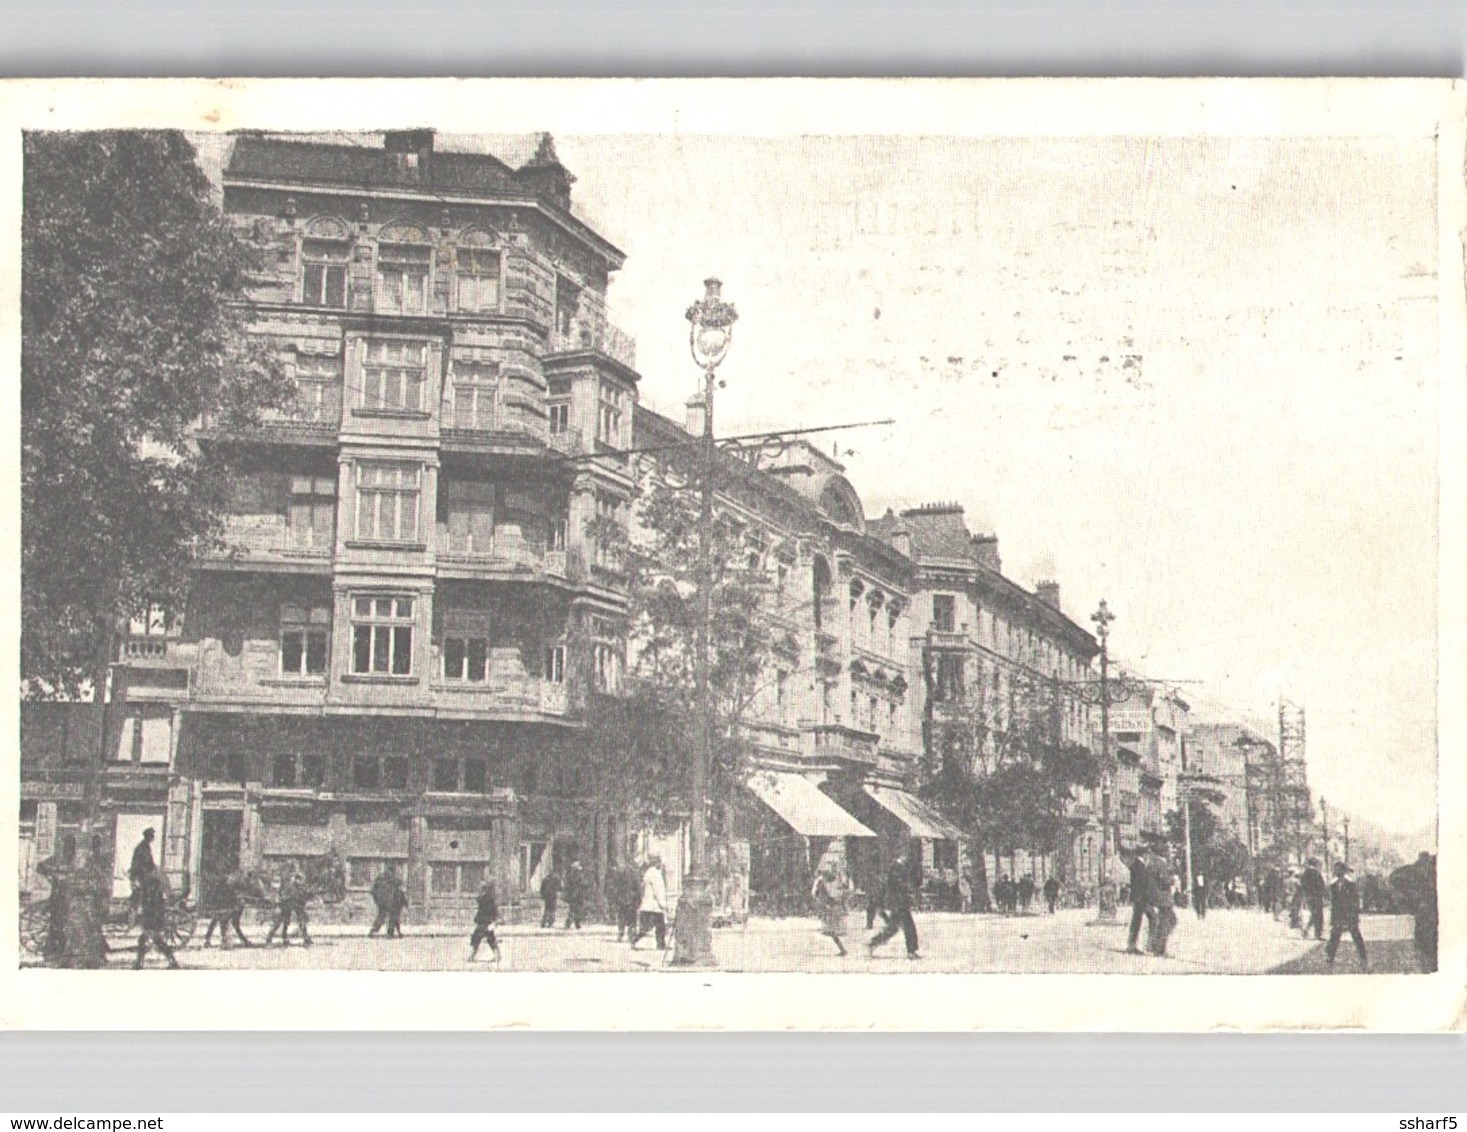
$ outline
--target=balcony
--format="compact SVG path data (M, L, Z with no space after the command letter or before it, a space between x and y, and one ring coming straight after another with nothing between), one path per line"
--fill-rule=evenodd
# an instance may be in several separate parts
M555 330L551 337L550 348L553 354L592 352L598 353L629 369L636 368L636 351L635 340L610 322L604 302L598 295L584 291L579 294L573 307L558 311Z
M863 731L840 724L815 726L812 730L816 757L834 758L867 766L875 766L878 761L879 738L875 733Z
M584 450L583 435L580 429L566 429L558 432L552 430L548 435L549 446L554 450L561 453L570 455L581 454Z
M334 531L315 528L291 528L282 515L235 515L226 516L221 546L203 548L199 556L205 562L218 565L238 564L248 566L269 564L273 569L304 570L308 572L329 572L334 546Z
M563 716L568 709L565 684L526 677L516 679L497 677L487 682L436 681L432 687L439 715L450 718L473 718L488 717L532 719L542 716Z
M929 626L926 634L927 644L930 648L955 650L968 648L971 644L966 625L958 628L952 626L940 627L935 623Z
M569 557L565 550L546 551L541 543L495 537L487 540L476 539L470 534L450 533L447 527L440 524L438 528L437 559L439 566L451 570L459 569L491 574L532 575L568 579L570 570Z

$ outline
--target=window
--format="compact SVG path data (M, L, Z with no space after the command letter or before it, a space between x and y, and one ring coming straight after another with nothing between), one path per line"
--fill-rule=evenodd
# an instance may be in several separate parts
M463 791L467 793L486 793L488 788L487 762L482 759L470 758L464 760L463 769Z
M550 435L563 435L569 432L569 415L570 407L568 402L556 402L548 404L548 426Z
M868 730L874 732L877 730L879 717L878 712L878 699L874 696L868 696L866 725Z
M358 789L378 789L381 785L381 760L374 756L359 756L353 756L352 765L352 785Z
M547 550L553 552L562 552L566 549L567 529L567 519L562 515L558 515L551 518L548 527L548 541Z
M342 373L342 357L298 354L294 364L294 378L297 388L295 405L290 414L292 419L315 424L339 424L340 410L340 388Z
M788 724L789 706L788 688L789 680L789 672L779 671L776 677L776 721L782 725Z
M581 289L565 277L558 275L556 279L556 333L564 340L562 345L574 346L579 344L572 339L579 308Z
M456 428L484 430L492 430L497 427L498 366L454 362L453 374L452 426Z
M487 679L488 640L483 637L466 637L446 636L443 642L443 675L446 680L482 683Z
M484 481L462 480L447 480L440 493L441 507L440 521L446 525L446 542L443 549L450 553L465 554L488 554L492 552L494 539L494 484Z
M319 789L323 787L325 782L325 756L315 753L307 753L299 756L300 773L299 780L301 786Z
M597 532L594 541L595 550L594 561L597 566L613 570L620 569L623 564L621 551L615 532L620 529L620 507L616 500L604 497L598 497L596 503Z
M302 302L308 305L343 308L347 305L347 267L351 251L345 243L305 240L302 246L303 273Z
M422 342L399 340L373 340L367 342L363 373L361 408L368 411L422 412L427 364L427 345Z
M457 308L462 311L485 313L493 313L499 311L500 301L501 258L497 251L460 249L457 254Z
M439 792L457 792L459 783L459 760L451 758L440 758L435 760L433 776L433 790Z
M386 463L361 463L357 469L358 498L357 503L356 538L367 541L414 542L418 536L418 513L421 488L420 480L421 466L414 464Z
M597 441L612 447L620 447L622 443L622 424L628 398L624 391L607 383L602 383L599 388L598 398Z
M143 615L130 619L129 634L135 637L175 637L181 634L181 618L171 617L161 604L151 604Z
M431 252L429 248L410 245L385 244L379 247L377 277L377 309L384 312L406 314L424 314L427 310L429 267Z
M402 790L408 789L408 760L404 757L388 757L384 759L383 784L387 789Z
M933 596L933 626L937 631L946 632L953 632L955 628L955 597L951 595L938 594Z
M296 756L292 753L277 753L270 759L270 785L275 788L295 788L297 780Z
M934 699L940 702L955 702L963 700L963 658L955 655L939 655L936 659L936 667L934 675Z
M378 858L351 858L348 867L348 886L355 889L368 889L377 877L393 866L397 866L401 872L402 862Z
M593 683L596 690L608 694L615 693L619 688L621 669L621 645L615 623L606 618L591 617Z
M411 675L414 625L414 598L399 596L365 596L353 600L353 673L406 676Z
M141 710L122 718L118 745L115 751L116 762L167 765L171 759L172 719L171 712Z
M331 612L329 606L304 606L287 604L281 607L281 674L286 675L318 675L326 671L328 637Z
M430 892L435 895L476 894L482 886L488 874L488 862L431 862L429 866Z
M336 480L334 476L292 476L287 512L287 524L291 546L308 549L329 549L334 539Z
M545 648L544 679L548 682L554 684L563 684L565 679L565 646L557 644Z

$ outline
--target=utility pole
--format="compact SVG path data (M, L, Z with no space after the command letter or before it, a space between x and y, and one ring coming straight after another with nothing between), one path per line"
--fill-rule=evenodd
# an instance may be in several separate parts
M1328 877L1331 865L1330 856L1330 840L1329 811L1326 799L1322 795L1320 799L1321 811L1321 826L1323 845L1323 859L1324 873Z
M1099 874L1097 923L1111 923L1117 920L1116 895L1110 883L1111 840L1113 833L1111 824L1113 771L1111 761L1109 715L1110 702L1108 660L1108 644L1109 626L1114 619L1108 608L1107 603L1102 599L1097 610L1091 617L1096 626L1096 634L1100 643L1100 699L1102 738L1101 749L1102 777L1102 836Z
M1350 820L1348 816L1342 817L1343 843L1343 857L1347 869L1350 865L1350 843L1349 834Z
M1187 907L1194 907L1195 875L1193 869L1193 859L1190 800L1191 791L1188 774L1185 739L1181 739L1181 762L1182 778L1179 784L1183 811L1184 839L1184 868L1185 872L1184 891Z

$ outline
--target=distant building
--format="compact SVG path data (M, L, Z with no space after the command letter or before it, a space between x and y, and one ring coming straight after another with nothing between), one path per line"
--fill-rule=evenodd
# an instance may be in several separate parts
M1217 807L1221 824L1233 833L1255 858L1268 858L1273 844L1272 832L1275 826L1273 792L1269 787L1278 761L1276 744L1262 736L1253 728L1238 722L1210 722L1194 724L1188 746L1189 768L1211 779L1222 800Z
M980 773L991 773L1015 742L1036 736L1046 742L1089 746L1093 713L1081 689L1095 679L1090 666L1099 649L1095 638L1062 611L1059 584L1047 580L1032 593L1002 574L996 535L970 532L961 505L934 504L882 516L867 526L914 562L916 573L912 615L911 662L921 688L923 737L930 770L943 758L968 758ZM1030 855L1025 846L986 843L984 869L989 881L1014 869L1041 877L1046 872L1091 885L1099 854L1099 816L1095 792L1080 789L1071 807L1068 843L1045 859Z
M1116 763L1112 800L1117 836L1122 846L1132 845L1145 838L1164 836L1167 832L1167 815L1179 810L1184 745L1188 742L1190 705L1173 689L1147 680L1142 676L1119 667L1114 670L1138 689L1138 694L1111 707L1109 721L1112 750Z

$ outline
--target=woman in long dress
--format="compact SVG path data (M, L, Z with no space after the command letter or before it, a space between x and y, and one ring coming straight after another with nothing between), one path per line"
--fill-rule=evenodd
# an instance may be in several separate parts
M812 888L812 895L821 924L821 934L828 936L835 944L841 957L848 954L841 938L847 933L849 883L842 873L837 863L827 860L821 864Z

